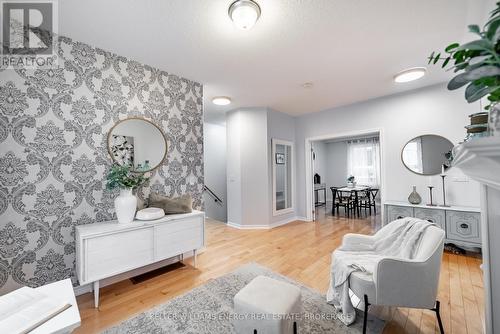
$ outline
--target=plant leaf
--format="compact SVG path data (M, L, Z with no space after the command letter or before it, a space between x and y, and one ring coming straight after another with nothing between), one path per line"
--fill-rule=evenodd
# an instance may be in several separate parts
M455 90L464 86L465 85L471 81L465 78L465 73L463 73L456 76L450 80L447 86L448 90Z
M468 27L470 32L473 33L480 35L481 35L481 31L479 26L477 25L469 25Z
M451 58L452 57L447 57L443 63L442 66L442 68L446 67L446 66L449 62Z
M457 51L464 50L486 50L484 49L492 50L492 45L489 41L481 39L469 42L460 46L457 50Z
M490 21L487 27L487 31L486 36L491 40L494 42L497 40L493 39L497 32L500 26L500 17L498 17L491 21Z
M490 77L500 75L500 67L489 65L485 66L482 66L472 70L465 73L464 72L465 77L464 78L469 81L472 81L480 79L486 77Z
M449 53L453 50L459 47L461 45L458 43L451 43L453 44L448 45L445 50L445 51Z
M435 64L439 61L440 57L440 55L442 54L438 53L435 58L433 62L433 64Z
M472 83L467 86L465 93L465 97L468 103L471 103L476 101L495 90L495 87L489 87L482 85L476 85Z

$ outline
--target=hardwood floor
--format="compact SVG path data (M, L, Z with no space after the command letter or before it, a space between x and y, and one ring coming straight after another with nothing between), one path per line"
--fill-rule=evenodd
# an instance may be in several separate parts
M187 266L155 277L134 286L129 279L101 289L101 298L99 310L93 309L93 298L91 294L82 295L77 298L83 323L76 333L95 333L151 308L210 280L230 272L247 262L256 262L306 285L325 293L329 282L329 273L331 252L340 245L342 236L347 233L358 233L371 234L379 227L379 218L359 219L336 218L320 210L318 222L310 223L297 221L271 230L240 230L228 227L222 223L207 222L207 246L205 251L198 256L198 268L192 268L190 260L186 261ZM444 253L438 298L441 302L441 310L446 333L482 333L484 316L482 272L479 267L481 261L479 257L457 255ZM373 307L371 312L388 321L383 333L439 333L434 312L413 309Z

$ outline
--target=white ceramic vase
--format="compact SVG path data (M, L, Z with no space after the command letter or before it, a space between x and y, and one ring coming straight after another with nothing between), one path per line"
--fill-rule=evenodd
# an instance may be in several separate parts
M124 224L129 223L133 221L135 216L137 204L137 199L132 193L132 189L120 189L120 193L118 197L114 200L116 214L117 216L118 222Z

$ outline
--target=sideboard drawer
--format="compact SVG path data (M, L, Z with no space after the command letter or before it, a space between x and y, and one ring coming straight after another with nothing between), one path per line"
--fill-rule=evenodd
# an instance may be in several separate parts
M87 261L86 280L91 281L107 277L139 267L154 261L153 236L153 228L147 228L138 230L128 231L86 239L86 249Z
M480 213L465 212L451 211L446 211L447 229L447 238L451 241L455 240L462 241L479 244L481 243L481 238Z
M423 208L416 208L414 209L415 213L415 217L418 218L431 222L437 225L443 229L445 229L446 224L445 223L446 215L445 217L445 212L442 210L431 209Z
M387 212L388 221L389 223L395 220L406 217L413 217L414 212L412 207L396 206L391 206L388 206Z
M204 242L204 222L202 218L196 217L195 218L185 219L173 222L163 224L161 223L155 226L155 261L159 261L186 252L201 248Z

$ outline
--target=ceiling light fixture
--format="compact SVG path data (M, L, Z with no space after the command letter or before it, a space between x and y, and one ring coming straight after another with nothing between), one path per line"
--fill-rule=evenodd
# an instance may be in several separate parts
M213 97L212 102L216 105L222 106L229 105L231 103L231 99L229 97L223 96Z
M420 79L421 78L426 74L426 68L424 67L414 67L416 68L412 68L404 70L398 73L394 76L394 81L397 83L404 83Z
M228 12L229 16L236 26L237 27L244 30L248 30L252 28L255 24L259 18L261 14L261 10L259 5L255 1L251 0L237 0L232 3L229 8Z

